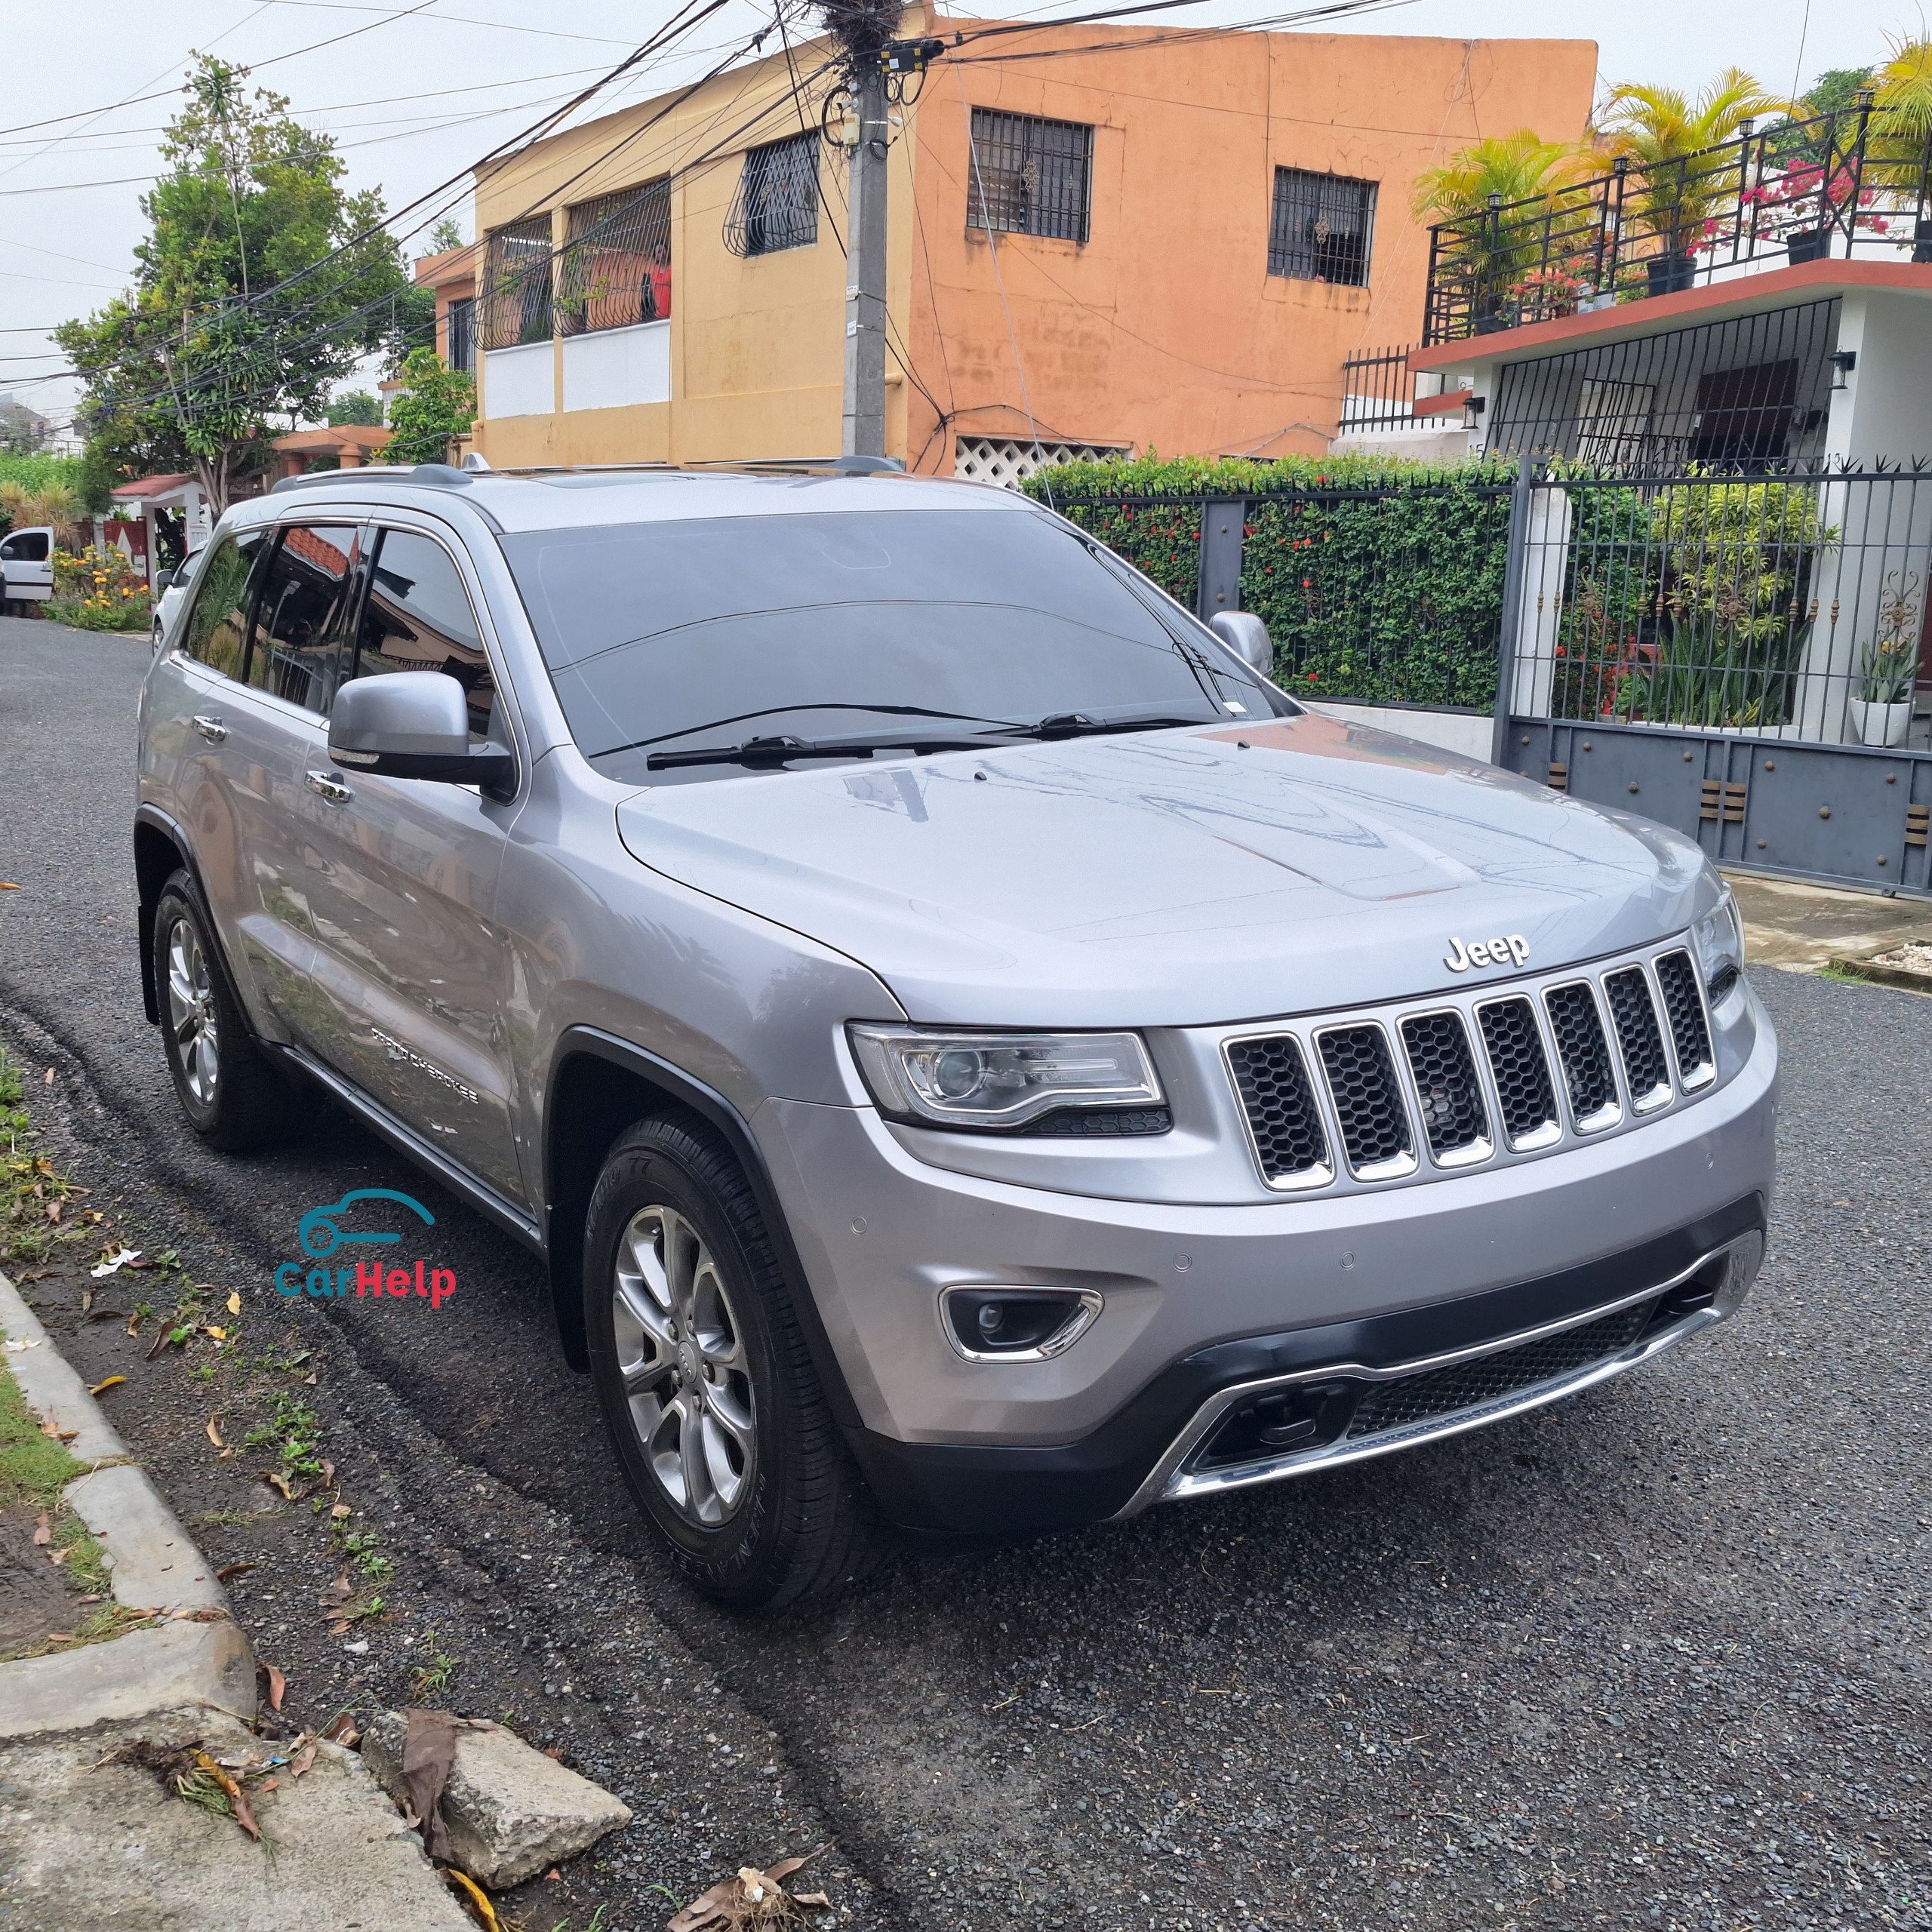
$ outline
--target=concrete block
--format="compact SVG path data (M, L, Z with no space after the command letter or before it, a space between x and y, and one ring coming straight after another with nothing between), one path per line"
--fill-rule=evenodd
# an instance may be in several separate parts
M472 1922L354 1753L321 1746L312 1767L298 1780L281 1770L274 1792L254 1783L251 1795L264 1841L254 1843L234 1823L168 1795L150 1772L108 1761L135 1740L177 1746L196 1737L216 1755L261 1747L241 1725L208 1711L183 1710L66 1735L0 1744L0 1921L16 1932L475 1932Z
M122 1464L98 1469L66 1485L63 1497L104 1548L116 1601L129 1607L226 1611L226 1598L211 1567L146 1475L136 1466Z
M454 1763L440 1805L454 1863L478 1883L491 1890L512 1887L586 1848L631 1819L631 1810L611 1794L549 1758L503 1727L487 1720L460 1720ZM408 1801L401 1762L407 1716L386 1712L371 1721L361 1742L365 1759L379 1783L399 1804Z
M213 1621L178 1620L137 1630L106 1642L0 1666L0 1739L60 1732L177 1706L204 1704L244 1717L252 1717L257 1703L254 1657L247 1638L232 1622L224 1617Z

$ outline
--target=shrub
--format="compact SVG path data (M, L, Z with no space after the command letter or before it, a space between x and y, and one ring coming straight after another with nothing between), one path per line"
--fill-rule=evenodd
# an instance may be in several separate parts
M152 599L144 578L117 549L97 549L91 545L75 555L57 552L52 558L55 593L45 606L48 616L82 629L118 632L146 631L152 622Z
M1275 642L1278 681L1315 697L1488 708L1494 702L1509 515L1509 468L1491 464L1441 466L1356 455L1256 460L1187 458L1164 461L1152 455L1140 460L1069 464L1035 475L1025 487L1120 553L1189 608L1196 602L1202 499L1236 497L1246 501L1241 605L1262 618Z

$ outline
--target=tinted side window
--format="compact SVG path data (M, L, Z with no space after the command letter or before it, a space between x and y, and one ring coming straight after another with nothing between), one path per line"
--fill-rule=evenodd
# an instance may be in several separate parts
M247 682L321 715L328 712L338 681L337 660L352 590L361 531L355 525L286 527L267 568L257 604Z
M239 678L246 634L250 584L255 564L265 548L266 532L252 530L223 537L198 573L193 605L179 632L180 647L186 654L227 677Z
M470 598L453 558L438 542L413 532L391 529L383 531L358 630L353 675L359 677L400 671L438 671L456 678L468 694L471 737L479 741L491 735L496 687Z

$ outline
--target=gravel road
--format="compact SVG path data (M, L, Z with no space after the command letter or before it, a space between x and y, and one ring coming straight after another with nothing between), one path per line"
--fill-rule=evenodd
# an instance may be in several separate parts
M325 1449L382 1524L397 1564L393 1614L349 1654L306 1611L303 1511L242 1512L202 1531L217 1560L259 1562L234 1588L263 1655L297 1655L291 1696L398 1695L423 1628L463 1657L451 1700L489 1715L510 1709L638 1804L638 1823L549 1890L625 1932L661 1924L668 1902L746 1861L835 1838L821 1867L848 1922L939 1932L1031 1927L1397 1929L1932 1927L1927 1403L1932 1000L1770 971L1757 976L1787 1056L1781 1190L1764 1275L1743 1316L1706 1342L1563 1407L1433 1447L1264 1491L987 1554L901 1556L843 1603L761 1623L733 1621L691 1598L657 1563L607 1458L588 1388L561 1364L532 1262L318 1101L304 1142L246 1162L207 1154L184 1127L140 1006L129 850L134 699L142 644L0 620L0 1035L26 1066L50 1146L124 1226L181 1251L262 1329L294 1323L315 1347ZM432 1319L422 1303L327 1315L277 1302L270 1281L302 1211L361 1185L401 1186L429 1203L463 1291ZM115 1414L188 1515L248 1475L214 1459L185 1366L167 1359L131 1380ZM134 1374L137 1348L111 1323L69 1326L87 1365Z

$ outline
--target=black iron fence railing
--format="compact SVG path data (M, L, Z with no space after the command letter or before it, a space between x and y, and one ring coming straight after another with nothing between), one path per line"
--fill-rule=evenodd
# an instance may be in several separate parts
M1337 432L1344 435L1358 430L1410 425L1414 422L1414 377L1409 370L1410 348L1404 346L1367 351L1346 358L1343 366L1343 389Z
M1853 109L1746 131L1730 142L1646 167L1623 163L1524 200L1503 203L1432 226L1423 335L1426 346L1668 294L1762 269L1832 258L1932 262L1932 132L1914 132L1899 115L1862 99Z
M1596 721L1835 745L1932 749L1932 652L1927 612L1932 583L1932 469L1797 467L1752 475L1700 469L1636 478L1525 464L1515 473L1480 466L1458 479L1288 488L1241 497L1056 493L1058 508L1201 615L1241 608L1261 616L1275 644L1275 679L1284 689L1312 699L1492 712L1498 718Z

